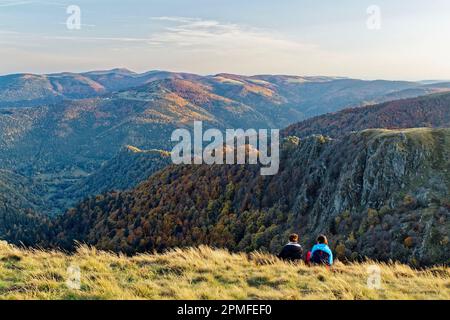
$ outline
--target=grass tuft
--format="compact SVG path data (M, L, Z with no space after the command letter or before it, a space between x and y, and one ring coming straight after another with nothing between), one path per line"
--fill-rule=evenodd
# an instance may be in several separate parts
M330 269L322 267L309 267L302 263L296 264L282 262L274 256L258 252L250 254L232 254L225 250L215 249L203 246L198 248L176 249L163 254L142 254L132 257L105 252L81 245L73 255L55 251L21 249L0 241L0 299L75 299L79 300L112 299L314 299L450 299L450 271L448 267L435 267L423 270L415 270L408 266L399 264L385 264L372 262L344 264L338 262ZM373 266L379 267L381 277L381 288L371 289L367 284ZM70 267L76 267L80 272L80 287L75 288L68 285Z

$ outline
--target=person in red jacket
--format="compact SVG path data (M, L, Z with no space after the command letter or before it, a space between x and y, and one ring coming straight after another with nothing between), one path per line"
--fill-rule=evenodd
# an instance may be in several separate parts
M311 251L308 251L305 258L305 262L307 265L311 265Z

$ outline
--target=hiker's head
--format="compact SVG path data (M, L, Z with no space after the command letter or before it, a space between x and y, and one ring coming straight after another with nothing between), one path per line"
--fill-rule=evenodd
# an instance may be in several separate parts
M317 243L322 244L328 244L328 241L326 236L321 234L322 235L319 235L317 239Z
M289 241L292 242L298 242L299 237L298 234L293 233L293 235L292 233L289 237Z

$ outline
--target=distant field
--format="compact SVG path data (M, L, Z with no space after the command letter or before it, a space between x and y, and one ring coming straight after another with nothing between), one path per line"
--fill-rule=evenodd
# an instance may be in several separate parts
M450 267L436 267L425 270L414 270L405 265L365 263L345 265L339 262L330 270L320 267L309 267L302 264L295 265L282 262L270 255L257 253L251 254L231 254L226 251L204 247L172 251L164 254L149 254L127 257L99 251L81 245L76 254L70 255L56 251L24 250L0 241L0 299L446 299L450 299ZM372 289L367 286L368 273L374 266L381 269L381 289Z

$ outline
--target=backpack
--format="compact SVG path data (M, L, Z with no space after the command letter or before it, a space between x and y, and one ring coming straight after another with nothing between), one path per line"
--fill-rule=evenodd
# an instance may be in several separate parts
M321 250L315 250L310 259L311 263L318 264L322 264L329 265L329 260L330 256L328 253Z

